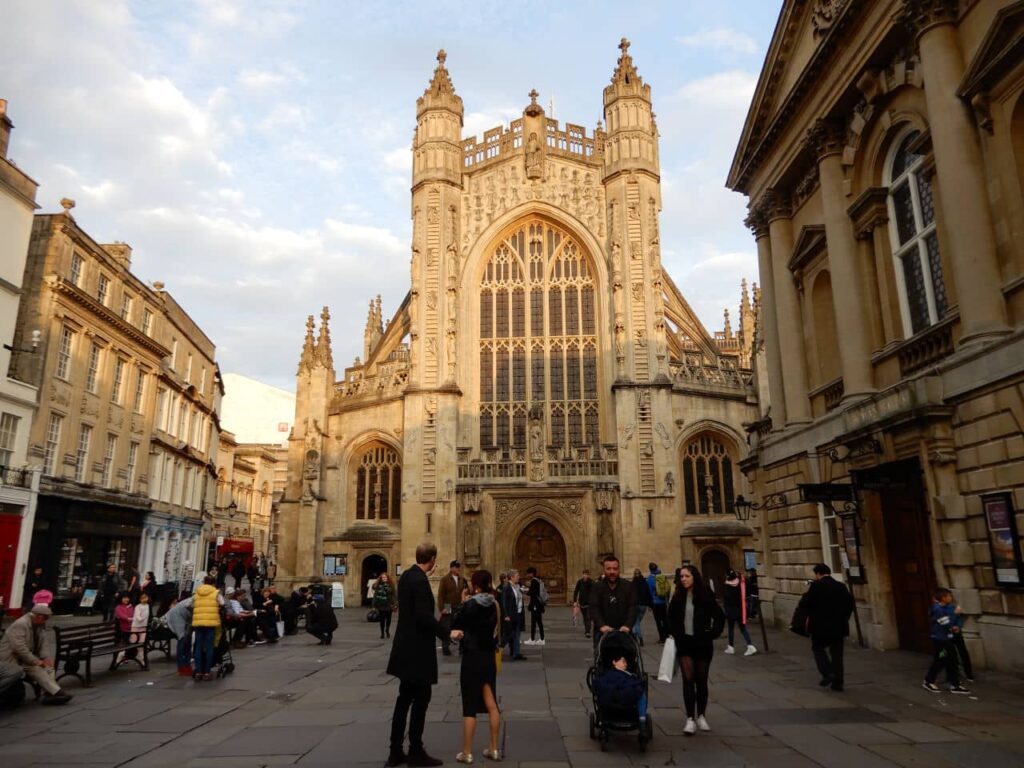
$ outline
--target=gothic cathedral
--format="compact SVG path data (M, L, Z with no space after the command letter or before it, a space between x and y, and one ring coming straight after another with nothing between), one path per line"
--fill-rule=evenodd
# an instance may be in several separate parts
M410 566L418 543L429 539L438 545L440 565L458 557L467 570L536 566L554 598L566 596L582 568L598 569L603 553L617 553L626 572L656 560L665 570L691 560L717 579L727 566L741 567L752 531L733 516L731 500L744 489L738 465L746 446L742 425L759 417L751 370L758 355L755 325L759 302L743 285L737 331L707 332L661 264L659 248L660 175L658 135L649 86L640 78L625 41L610 83L603 91L604 121L593 131L546 117L534 91L520 118L485 133L482 141L462 137L463 103L453 87L442 50L432 79L417 105L412 157L410 291L386 324L379 299L370 303L362 355L336 379L325 307L318 334L310 315L298 372L295 426L289 440L288 481L278 528L279 577L287 584L342 580L352 601L371 574Z

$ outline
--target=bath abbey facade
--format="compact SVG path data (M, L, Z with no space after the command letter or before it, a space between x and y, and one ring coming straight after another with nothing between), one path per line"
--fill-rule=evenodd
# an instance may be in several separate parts
M278 524L279 577L286 582L343 581L350 596L369 576L387 568L393 575L413 563L416 544L428 539L438 544L441 565L458 558L466 570L537 566L554 599L568 596L581 569L598 567L603 553L618 553L624 568L693 561L715 578L742 563L752 532L734 518L731 502L743 489L738 463L747 450L743 425L759 418L752 368L757 360L758 291L743 284L736 327L710 334L661 264L659 233L661 201L658 135L649 86L640 78L624 39L614 74L603 94L604 121L593 130L548 118L533 92L522 116L477 138L462 138L463 103L453 86L442 50L432 79L416 106L416 129L412 150L410 282L406 298L387 321L379 299L370 303L362 351L353 365L336 374L326 307L318 324L310 315L299 365L295 425L289 440L288 481Z

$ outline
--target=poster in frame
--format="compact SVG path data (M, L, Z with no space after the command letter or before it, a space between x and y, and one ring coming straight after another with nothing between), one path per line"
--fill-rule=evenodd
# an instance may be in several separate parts
M843 553L843 565L847 572L848 582L855 584L867 583L861 556L861 547L856 517L849 516L841 519L840 523L842 531L844 548Z
M1022 579L1022 555L1011 496L1008 492L982 496L982 503L988 535L994 575L997 585L1005 587L1024 587Z

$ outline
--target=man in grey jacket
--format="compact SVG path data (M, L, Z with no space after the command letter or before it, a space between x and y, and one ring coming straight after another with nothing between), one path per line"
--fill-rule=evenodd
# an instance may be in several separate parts
M63 705L70 701L72 697L61 689L55 679L54 661L46 655L45 625L52 613L48 605L40 603L18 619L8 628L0 641L0 663L18 664L24 669L24 674L41 687L45 692L42 703L46 705Z
M191 664L191 646L193 603L194 598L191 596L179 602L166 613L164 617L168 627L176 638L176 658L179 676L191 677L193 672Z

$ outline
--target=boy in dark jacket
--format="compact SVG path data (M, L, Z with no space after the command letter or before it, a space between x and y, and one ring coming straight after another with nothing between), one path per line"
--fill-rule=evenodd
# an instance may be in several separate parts
M956 694L969 694L970 690L960 685L957 652L953 640L955 633L960 631L950 589L940 588L934 593L934 600L929 610L929 632L933 643L934 651L933 659L922 685L928 692L939 693L941 689L935 682L940 670L945 668L947 681L950 687L950 692Z
M620 655L612 660L613 668L594 679L593 684L596 696L601 707L608 707L617 710L629 710L638 706L644 692L643 682L629 670L626 656Z

